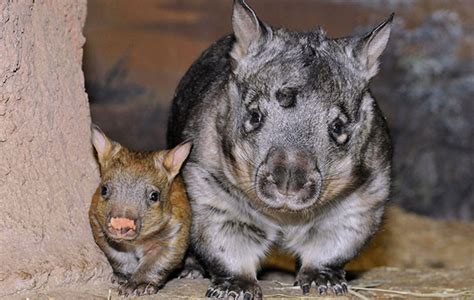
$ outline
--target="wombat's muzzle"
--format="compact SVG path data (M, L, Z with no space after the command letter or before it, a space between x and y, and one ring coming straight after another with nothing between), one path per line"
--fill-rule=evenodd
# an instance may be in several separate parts
M321 183L321 177L315 162L307 152L299 150L291 151L286 151L281 148L272 148L268 153L266 159L257 172L257 196L272 208L284 208L294 210L304 209L310 206L316 202L318 197Z
M123 216L115 216L109 215L107 219L107 234L111 239L118 240L132 240L137 237L140 230L140 221L136 218L131 218Z

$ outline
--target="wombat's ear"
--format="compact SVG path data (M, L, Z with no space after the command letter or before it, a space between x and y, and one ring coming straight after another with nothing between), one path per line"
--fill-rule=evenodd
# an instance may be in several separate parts
M121 146L117 143L110 140L97 125L93 124L91 125L92 141L93 145L97 153L99 164L103 167L108 160L116 153L120 150Z
M252 47L255 47L264 40L266 35L270 33L271 29L262 22L259 19L253 10L246 4L244 0L234 0L232 20L233 29L236 40L231 54L232 58L238 61L247 55L250 51Z
M180 144L166 153L163 159L163 166L168 173L170 178L174 178L178 174L180 170L182 165L188 156L192 147L192 142L185 142Z
M389 18L379 25L369 33L361 39L359 40L355 49L356 56L360 59L361 63L367 68L367 79L370 79L376 75L378 71L379 58L386 47L389 39L393 20L394 14L392 13Z

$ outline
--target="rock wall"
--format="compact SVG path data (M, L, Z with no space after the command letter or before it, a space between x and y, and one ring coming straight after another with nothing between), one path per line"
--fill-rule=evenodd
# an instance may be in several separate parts
M103 277L109 270L91 235L87 218L87 212L91 196L98 182L98 173L90 142L90 112L81 68L84 39L82 31L86 15L86 0L0 1L0 296L10 295L19 291L62 285L68 283Z

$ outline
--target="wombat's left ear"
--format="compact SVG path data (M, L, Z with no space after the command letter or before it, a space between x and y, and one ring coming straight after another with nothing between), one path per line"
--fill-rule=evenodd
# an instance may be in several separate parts
M107 161L116 153L122 148L117 142L111 141L99 127L95 124L91 124L92 143L97 153L98 160L101 167L104 167Z
M185 142L180 144L166 153L163 160L163 166L169 174L172 179L178 174L180 170L182 165L188 156L191 150L192 146L192 142Z
M363 65L367 68L367 79L370 79L376 75L378 71L379 62L379 58L386 47L389 39L394 15L394 13L392 13L389 18L380 24L368 34L358 41L356 46L354 50L355 54L360 60Z
M258 18L256 14L244 0L234 0L232 19L232 24L235 38L236 38L231 54L232 58L237 62L241 59L248 55L252 48L258 47L266 38L272 30L267 26Z

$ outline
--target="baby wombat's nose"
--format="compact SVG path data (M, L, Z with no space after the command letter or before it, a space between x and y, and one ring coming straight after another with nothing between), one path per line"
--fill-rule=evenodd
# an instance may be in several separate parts
M303 151L286 151L280 148L274 148L268 154L266 163L269 176L268 180L275 185L279 193L285 196L292 196L297 194L310 183L311 173L315 171L315 163L311 161L308 154Z

